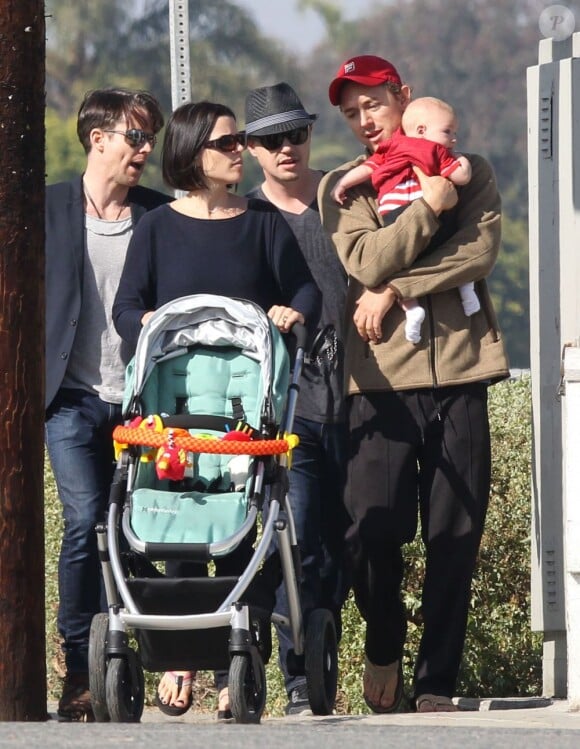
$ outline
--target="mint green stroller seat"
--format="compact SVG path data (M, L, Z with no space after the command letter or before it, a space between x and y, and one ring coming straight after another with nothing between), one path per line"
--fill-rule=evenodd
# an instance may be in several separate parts
M253 465L252 456L189 453L186 474L180 489L175 488L175 482L157 478L153 461L140 463L132 496L131 525L134 532L142 541L169 543L210 543L221 541L234 533L242 524L247 514L246 490ZM231 347L210 348L197 345L187 353L159 363L152 372L141 394L141 401L145 414L159 414L163 418L170 415L198 414L226 418L224 425L237 421L246 425L259 425L261 412L260 371L259 363ZM206 428L203 433L209 438L220 438L225 433Z

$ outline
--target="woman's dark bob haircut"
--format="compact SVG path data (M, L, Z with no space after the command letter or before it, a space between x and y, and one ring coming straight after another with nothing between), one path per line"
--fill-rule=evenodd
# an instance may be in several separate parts
M186 103L177 108L169 118L165 132L162 155L162 173L165 183L172 188L188 192L207 188L207 181L201 165L201 153L211 134L217 120L221 117L228 117L236 119L232 109L222 104L205 101L194 103Z

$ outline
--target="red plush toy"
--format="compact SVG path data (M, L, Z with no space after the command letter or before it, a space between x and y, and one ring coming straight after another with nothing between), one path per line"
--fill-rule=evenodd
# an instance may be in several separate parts
M159 479L167 479L175 481L180 481L184 479L186 469L190 464L187 459L186 451L182 448L178 448L175 443L175 435L174 430L169 430L167 434L167 441L165 445L158 450L155 461L156 467L156 473Z

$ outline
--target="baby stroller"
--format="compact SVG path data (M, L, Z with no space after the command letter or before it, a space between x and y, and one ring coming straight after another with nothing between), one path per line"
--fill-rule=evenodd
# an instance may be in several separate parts
M291 433L305 344L305 329L296 325L296 352L292 369L283 338L259 307L248 301L198 294L173 301L156 311L143 328L128 373L124 407L125 423L113 432L118 458L105 522L96 528L109 612L94 616L89 639L89 682L96 721L139 722L144 706L144 671L227 669L232 718L239 723L259 723L266 704L265 664L271 655L271 622L290 627L294 645L288 660L289 671L306 677L310 705L314 714L329 714L333 711L337 684L337 644L333 617L327 609L312 610L304 623L299 596L300 562L291 510L286 499L291 451L297 440ZM248 538L252 542L246 567L241 574L217 574L218 567ZM163 564L170 560L198 563L203 575L178 577L166 574ZM280 568L289 603L289 617L272 612ZM279 556L271 551L274 536L278 541ZM208 562L216 574L207 574Z

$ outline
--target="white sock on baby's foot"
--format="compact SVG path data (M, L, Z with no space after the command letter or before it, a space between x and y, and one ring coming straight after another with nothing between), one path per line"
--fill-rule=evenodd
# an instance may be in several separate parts
M421 339L421 327L425 317L425 311L422 306L419 305L406 311L405 336L408 341L415 344L419 343Z
M476 293L472 285L460 289L460 293L463 309L466 316L471 316L481 309L480 303Z
M465 315L469 317L478 312L481 308L480 303L475 293L474 293L468 297L470 298L462 298L462 304Z

